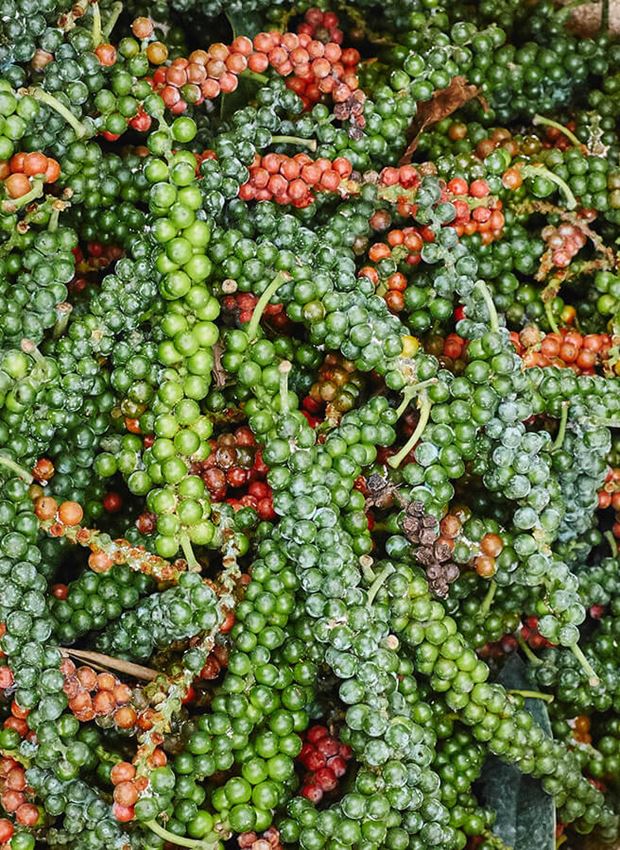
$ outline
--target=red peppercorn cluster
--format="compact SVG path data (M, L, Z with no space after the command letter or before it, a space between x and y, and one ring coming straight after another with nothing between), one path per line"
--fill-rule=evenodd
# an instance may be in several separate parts
M258 297L250 293L240 292L224 296L223 302L223 309L234 317L237 323L242 324L248 323L252 318L255 307L258 302ZM279 328L287 323L288 321L282 304L267 304L263 312L263 316L268 317L273 325Z
M348 360L338 353L331 352L326 355L315 380L302 404L304 414L314 428L324 418L331 422L340 420L341 416L353 408L358 397L363 383L363 378L352 360Z
M253 200L263 201L272 200L280 204L290 204L299 208L307 207L315 200L315 192L337 192L343 180L348 178L352 171L351 163L345 158L337 158L333 162L325 158L313 160L303 152L291 157L276 153L269 153L263 156L257 155L249 169L250 176L247 182L240 187L239 197L246 201Z
M121 729L132 729L136 723L138 715L131 703L133 691L110 672L98 673L86 664L78 668L69 658L63 658L60 669L65 679L63 689L68 701L68 707L79 721L88 722L98 717L111 717L115 725Z
M272 826L259 836L254 832L241 833L238 837L238 844L241 850L282 850L283 846L280 839L280 831L274 826Z
M233 433L221 434L217 439L211 441L211 453L207 459L193 466L192 471L203 479L213 501L218 502L226 500L236 509L247 506L254 508L262 520L271 520L275 518L271 489L265 480L269 470L263 461L262 454L250 429L246 425L236 429ZM229 497L229 488L236 492ZM245 492L238 492L245 488Z
M511 336L517 352L521 356L526 367L544 366L557 366L563 368L570 368L579 374L594 374L597 367L605 366L609 351L612 346L612 338L606 334L582 334L575 330L563 328L557 333L542 334L537 328L527 327L518 334L513 332Z
M113 814L119 822L130 822L135 816L134 807L141 794L149 786L149 780L147 776L137 774L136 766L130 762L122 761L113 766L110 773L110 778L114 787L113 796ZM167 758L163 750L156 748L148 761L153 768L165 766Z
M351 759L352 753L350 747L339 742L329 731L326 726L316 725L307 730L304 739L304 744L297 760L308 772L305 777L300 793L314 803L319 803L325 793L335 790L338 785L338 781L346 772L347 761Z
M359 51L350 48L343 51L339 43L332 41L324 42L316 39L306 32L296 33L260 32L252 39L240 35L229 45L214 42L207 50L195 50L187 57L177 57L168 65L163 64L167 58L167 52L159 49L160 42L153 42L147 50L148 59L158 66L152 76L152 86L161 96L166 107L175 115L183 113L189 104L196 105L236 90L239 77L245 70L261 74L271 67L281 76L292 78L286 83L301 96L305 106L315 103L325 94L331 94L336 105L346 103L356 93L363 107L364 96L360 93L356 69L360 59ZM135 118L146 123L139 112Z
M391 311L397 313L403 310L405 305L404 294L408 285L408 280L405 274L399 270L391 274L387 278L382 278L377 267L383 259L391 259L406 266L416 267L421 261L421 252L425 243L434 241L435 235L429 227L406 227L402 229L391 229L385 237L385 241L374 243L368 251L368 258L373 265L366 265L360 270L359 275L368 277L383 297Z
M579 227L566 221L556 227L551 225L544 228L540 234L548 247L547 256L543 257L542 261L545 265L545 270L550 265L560 269L567 268L573 259L585 245L587 241L587 237Z
M227 668L228 664L229 652L227 646L221 644L217 644L209 654L205 663L200 673L200 679L207 681L217 679L222 670Z
M12 156L10 160L0 162L0 179L3 185L5 194L8 199L17 200L30 193L34 187L33 180L37 178L45 184L55 183L60 175L60 165L56 160L37 151L29 153L19 152Z
M318 8L314 7L306 11L303 22L298 25L297 30L298 34L303 34L307 35L311 38L325 43L332 42L338 44L342 44L344 37L343 31L339 28L339 19L337 14L332 11L323 11Z
M491 196L489 187L486 181L482 179L476 179L469 183L463 178L458 177L448 181L447 188L449 195L446 199L452 203L457 213L456 217L451 223L459 236L479 234L484 245L500 238L505 224L505 220L502 210L503 203L499 198ZM484 204L476 203L487 199Z
M33 827L40 821L41 813L40 808L31 801L34 793L27 783L24 766L12 757L4 756L0 758L0 804L6 813L14 815L15 821L22 826ZM9 840L13 833L13 823L8 819L0 819L0 843Z
M538 617L530 616L525 619L521 626L520 633L521 637L527 642L532 649L536 650L553 647L554 645L541 635L538 630Z
M86 254L79 245L72 249L75 260L75 275L68 287L70 292L76 294L84 291L90 282L88 275L94 272L99 272L104 269L123 256L124 252L119 246L109 245L104 245L98 242L89 242L86 247Z

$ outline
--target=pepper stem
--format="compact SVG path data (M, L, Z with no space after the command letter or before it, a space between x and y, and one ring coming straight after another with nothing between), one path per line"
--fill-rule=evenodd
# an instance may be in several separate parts
M29 192L16 199L5 200L2 205L3 212L12 213L25 206L42 195L43 191L44 181L39 178L32 179L32 187Z
M600 685L600 679L581 649L578 644L574 644L569 647L582 668L587 675L589 680L589 686L596 687Z
M263 313L272 296L273 296L288 277L285 272L279 272L261 295L257 303L247 329L247 333L250 343L255 339L259 324Z
M510 689L506 691L508 694L522 696L523 698L538 699L551 704L554 700L554 695L537 691L516 689Z
M98 47L102 41L102 26L100 6L98 2L91 3L93 15L92 35L93 47L94 48Z
M66 120L74 130L78 139L87 135L87 129L65 105L54 96L40 88L34 87L29 90L29 93L34 99L44 103L52 108Z
M53 339L58 339L64 332L68 324L70 315L74 307L68 302L63 302L57 306L56 309L57 319L52 330L52 335Z
M560 424L557 435L552 447L552 451L557 451L561 449L563 445L566 433L568 416L568 412L570 405L570 401L563 401L560 422Z
M391 574L395 572L395 568L392 564L388 564L379 574L369 589L368 593L367 604L368 608L372 605L375 598L381 587L385 581Z
M26 482L30 484L34 481L32 474L25 469L10 458L4 455L0 455L0 465L5 467L11 470Z
M313 139L306 139L304 138L286 135L274 135L272 138L272 144L287 144L301 147L305 147L314 153L317 149L317 141Z
M239 75L244 78L264 85L269 83L269 78L265 75L246 69Z
M215 846L202 840L193 839L177 835L167 830L154 820L144 822L144 826L148 827L153 832L167 842L181 847L192 848L196 850L206 850Z
M536 114L533 119L533 125L542 125L551 127L563 133L572 143L575 147L582 147L582 144L572 131L560 123L538 114Z
M414 396L422 389L433 384L437 383L437 378L431 378L406 387L403 391L403 399L396 411L398 419L401 417L409 405Z
M484 300L488 311L492 331L496 333L500 330L498 315L491 293L484 281L479 280L475 283L474 288L478 289Z
M566 207L570 210L574 209L577 205L577 201L572 191L566 181L544 166L540 165L525 165L522 170L524 176L533 178L538 177L543 177L556 185L564 195L566 202Z
M481 618L487 615L495 595L497 591L497 584L495 580L491 579L487 592L478 612L478 618Z
M538 666L543 662L538 658L524 639L520 633L516 633L515 638L520 648L523 653L533 666Z
M280 373L279 382L279 388L280 408L282 415L287 415L289 411L288 384L288 377L293 365L287 360L285 360L280 363L278 368Z
M123 10L123 3L119 1L112 4L110 14L103 29L102 34L105 39L108 40L115 25Z
M419 440L428 422L432 405L432 403L425 394L421 399L420 404L420 418L416 427L411 436L399 452L388 459L388 464L394 469L398 468L403 460Z
M609 23L610 7L609 0L602 0L601 22L599 31L603 34L607 34L609 30Z
M550 327L553 333L559 333L559 329L552 312L551 300L544 301L545 314Z
M181 546L190 572L201 572L202 568L195 556L189 536L185 533L181 533L180 538Z
M607 530L609 531L604 532L604 536L607 540L609 544L612 556L612 557L616 558L618 555L618 547L617 542L611 530Z

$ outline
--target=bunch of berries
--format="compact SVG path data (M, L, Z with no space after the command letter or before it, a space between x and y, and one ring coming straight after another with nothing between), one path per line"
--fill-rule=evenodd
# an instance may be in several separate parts
M349 746L343 744L334 737L325 726L316 725L308 729L304 737L304 744L297 760L308 771L304 779L300 794L316 804L322 799L325 793L335 790L338 785L338 781L346 772L347 761L352 757L352 752Z

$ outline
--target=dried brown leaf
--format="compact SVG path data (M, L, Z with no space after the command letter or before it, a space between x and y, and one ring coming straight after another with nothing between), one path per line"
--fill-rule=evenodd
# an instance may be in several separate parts
M223 367L221 360L223 352L223 344L219 341L215 344L213 353L214 357L213 374L215 381L216 388L221 388L225 386L226 382L226 372Z
M70 656L88 662L94 666L101 669L117 671L133 678L148 681L153 680L160 674L153 669L131 662L116 658L100 653L92 651L78 650L71 648L63 648L61 651L63 655Z
M444 119L466 103L478 95L478 87L468 84L466 78L462 76L457 76L452 79L449 86L435 92L431 100L418 103L417 113L410 126L408 135L410 140L408 147L400 161L401 165L410 163L413 154L417 147L420 135L426 128Z
M590 2L581 4L571 11L568 21L568 27L574 34L584 37L591 37L596 35L599 31L601 23L602 2ZM613 35L620 35L620 0L609 0L609 11L608 34Z

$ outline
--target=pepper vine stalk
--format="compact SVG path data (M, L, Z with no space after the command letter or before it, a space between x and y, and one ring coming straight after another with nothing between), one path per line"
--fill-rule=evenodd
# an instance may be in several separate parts
M541 115L535 114L531 122L535 125L549 126L564 134L571 142L575 147L583 147L583 145L571 130L558 122Z
M425 392L421 397L419 403L420 417L417 425L413 433L399 452L388 459L388 464L394 469L398 468L406 456L414 447L422 435L425 429L429 419L432 405Z
M318 144L315 139L306 139L304 138L286 135L274 135L271 139L272 144L287 144L301 147L305 147L312 152L316 152Z
M46 91L38 87L31 87L33 88L23 90L23 93L28 94L36 100L46 104L64 118L73 129L78 139L82 138L88 134L88 129L60 100Z
M563 445L566 433L568 418L568 413L570 406L570 401L563 401L560 420L560 424L556 438L552 446L552 452L559 451Z
M44 182L42 178L33 178L32 182L32 186L31 190L18 198L3 201L2 206L2 210L7 213L13 213L35 200L43 195Z
M478 290L483 298L488 311L491 328L493 332L498 333L500 329L498 314L490 291L486 284L483 280L477 280L473 288Z
M249 324L247 330L247 334L250 342L255 340L262 315L270 300L284 282L288 280L290 276L288 273L280 271L274 278L261 295L255 307Z
M556 185L564 195L566 201L566 205L569 210L575 209L577 205L577 201L567 182L543 165L524 165L521 170L524 177L529 177L534 179L537 177L543 177Z

